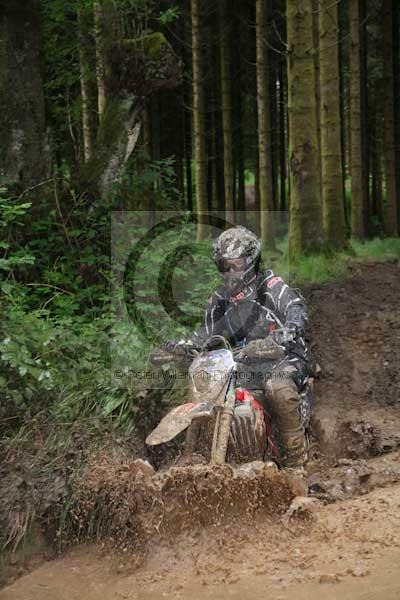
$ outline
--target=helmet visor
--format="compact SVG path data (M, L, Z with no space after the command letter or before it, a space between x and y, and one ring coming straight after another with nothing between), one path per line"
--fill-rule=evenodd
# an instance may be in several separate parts
M246 269L246 258L242 257L241 258L229 259L222 259L219 263L219 268L220 272L225 273L230 271L237 272L244 272Z

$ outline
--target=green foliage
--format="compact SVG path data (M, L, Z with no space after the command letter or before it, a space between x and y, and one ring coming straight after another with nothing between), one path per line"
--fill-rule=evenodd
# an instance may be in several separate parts
M18 198L13 198L9 197L6 188L0 188L0 235L6 239L0 240L0 252L3 252L0 256L0 284L4 293L7 289L7 285L1 281L8 278L13 274L15 270L26 265L33 265L35 260L33 254L21 246L15 241L16 231L21 224L21 219L24 217L31 206L31 202L24 202Z
M297 261L288 262L284 242L279 249L283 252L272 267L292 283L300 285L315 283L323 284L328 282L342 279L347 275L349 262L354 259L367 260L373 260L378 262L393 261L400 261L400 238L375 238L367 241L350 240L350 250L331 254L318 254L300 257Z
M110 391L108 360L108 293L103 281L85 282L81 273L83 265L87 270L96 263L96 272L102 265L101 243L96 239L97 249L93 243L100 230L108 225L108 221L95 216L73 227L67 232L71 246L70 256L67 252L68 246L63 226L57 220L55 211L49 210L41 219L32 221L30 211L32 203L21 198L9 198L5 189L0 196L0 230L5 241L0 242L3 255L0 259L0 283L2 294L0 301L1 322L0 327L0 394L2 398L0 413L6 427L16 426L29 416L41 411L71 420L101 405L100 399ZM108 270L109 258L105 256L104 268ZM35 207L40 212L40 200ZM48 197L43 200L48 207Z
M177 187L175 168L175 161L174 157L169 157L159 160L151 160L145 151L140 150L135 153L128 168L124 173L121 184L118 185L115 193L129 197L129 209L168 210L166 209L176 210L183 202Z
M154 32L132 40L125 40L124 43L131 51L135 51L135 53L140 53L144 55L146 59L160 61L160 54L167 49L167 42L163 34L159 32Z
M367 260L373 260L382 261L395 260L400 261L400 238L375 238L373 239L362 242L355 240L351 240L351 245L357 257Z
M255 177L254 172L249 169L245 169L245 184L248 185L255 185Z
M166 25L171 23L180 17L180 10L178 6L173 6L163 11L165 12L161 12L158 18L159 22L163 25Z
M293 264L289 264L289 268L288 278L292 284L295 283L300 285L312 283L318 283L323 284L330 281L339 280L346 276L347 269L348 257L344 254L338 254L334 256L328 256L320 254L301 257Z
M27 313L18 303L13 305L8 302L6 297L1 306L5 316L0 327L0 367L2 375L0 382L0 393L2 397L1 416L22 422L26 418L44 410L46 414L56 416L63 420L71 421L92 411L96 412L96 406L100 404L103 395L110 392L109 374L106 368L108 357L108 338L106 324L103 319L82 325L69 319L60 320L50 318L46 312L38 310Z
M64 192L63 213L69 212L67 222L56 208L51 208L51 195L36 199L35 206L39 219L32 219L30 214L31 202L1 197L0 226L9 242L1 244L6 254L0 311L4 316L0 325L0 392L2 399L0 425L3 432L18 428L29 418L40 413L57 422L72 423L92 415L104 420L115 420L126 428L142 427L137 417L140 403L151 385L148 380L135 377L115 378L113 369L126 367L139 373L151 371L147 358L155 344L167 338L177 339L190 335L201 317L205 300L214 286L215 268L205 256L210 254L209 243L196 258L196 269L187 256L171 267L174 290L179 290L179 307L192 318L190 325L184 325L167 316L159 298L160 290L165 285L159 273L168 268L165 260L174 256L176 244L192 244L193 232L184 232L176 239L175 232L169 237L170 247L162 246L145 256L144 271L135 273L135 284L143 289L137 299L137 309L144 320L157 324L153 340L145 339L134 319L120 320L111 312L110 282L110 226L109 207L98 205L88 209L87 200L67 188ZM162 200L166 202L177 194L172 161L150 162L150 173L142 169L143 179L124 183L137 193L141 186L157 188ZM160 379L166 391L171 387L170 374ZM177 387L165 394L168 399L181 392ZM156 284L152 290L146 287L150 281Z

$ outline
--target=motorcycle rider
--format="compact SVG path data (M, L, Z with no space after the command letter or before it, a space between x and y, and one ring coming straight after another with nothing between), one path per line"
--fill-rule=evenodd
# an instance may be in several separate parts
M204 325L193 334L192 343L200 348L213 335L223 335L234 347L243 346L251 341L271 335L274 330L284 328L294 334L294 340L287 345L285 358L275 361L267 360L255 367L251 364L239 364L238 373L239 384L252 392L274 415L279 431L283 463L287 467L301 467L307 460L307 446L305 429L310 409L305 405L300 393L309 376L309 362L304 336L307 320L306 306L301 295L289 286L271 270L260 271L261 243L257 236L243 226L237 226L224 231L214 242L213 259L223 278L223 285L216 290L209 299L205 314Z

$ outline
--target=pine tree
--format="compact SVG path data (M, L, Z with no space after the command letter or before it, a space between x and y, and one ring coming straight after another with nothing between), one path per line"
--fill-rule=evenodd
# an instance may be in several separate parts
M50 159L47 144L44 97L40 55L40 0L27 0L22 3L18 0L8 0L7 6L3 6L0 15L0 185L28 187L43 181L48 176Z
M393 51L394 55L393 59L394 65L394 92L395 140L396 173L397 210L398 232L400 236L400 4L396 1L394 8L393 21L394 19L394 46Z
M384 62L384 140L386 199L384 205L384 230L386 235L392 237L397 236L398 229L397 214L396 179L395 145L394 130L394 101L393 58L393 0L383 0L383 36L384 50L383 54Z
M106 19L105 10L103 4L103 0L94 0L94 7L95 30L96 50L96 70L98 94L98 110L99 118L100 120L105 110L106 98L106 85L105 81L106 77L106 56L105 43Z
M274 231L274 215L271 149L271 118L270 109L268 52L267 39L267 0L256 0L256 40L257 74L257 96L258 132L259 178L260 216L260 230L263 249L270 250L275 248Z
M286 187L287 165L286 139L287 127L287 113L286 90L287 85L286 80L286 68L282 60L279 67L279 136L279 158L280 192L279 211L287 211L286 200Z
M361 43L362 41L360 33L361 24L360 19L360 0L352 0L349 5L350 7L350 25L351 43L350 56L351 76L350 80L351 138L351 233L353 237L361 239L365 237L365 223L364 219L365 207L365 166L363 162L362 108L361 105Z
M236 215L237 220L244 226L246 220L245 209L245 170L244 125L245 113L243 88L244 82L244 62L243 55L245 52L245 41L242 34L244 14L243 5L239 0L235 6L237 13L235 16L233 34L234 42L234 65L235 69L233 79L236 83L233 96L234 102L234 140L236 171L235 176L237 180L237 195L236 210L241 213L239 217Z
M322 179L321 136L321 93L320 68L319 45L319 0L312 0L313 4L313 32L314 56L315 82L316 111L317 129L318 159L318 167L320 187L320 196L322 200Z
M194 153L196 180L195 184L197 209L197 214L207 213L208 206L207 199L207 168L206 145L206 127L205 104L203 84L204 84L204 64L202 53L201 0L191 0L192 43L193 86L193 119ZM197 239L200 240L204 239L206 231L205 225L200 222L197 228Z
M234 213L234 185L233 152L232 117L232 99L230 33L231 29L229 4L229 0L219 0L220 51L221 87L221 100L224 158L224 177L225 199L225 218L230 223L234 223L235 218Z
M290 249L293 256L319 249L323 243L321 206L319 193L318 158L315 89L315 73L313 49L312 0L287 0L288 85L289 144L290 194Z
M321 138L321 182L323 209L323 226L326 240L331 247L340 248L344 246L346 236L343 191L343 184L341 144L340 97L340 86L338 52L338 20L337 5L328 0L320 0L318 13L319 17L319 63L320 85L320 116Z
M80 71L80 80L82 103L82 125L84 152L85 161L89 160L92 156L96 130L95 125L93 104L93 100L96 92L95 87L95 83L92 77L92 67L95 62L93 59L90 36L91 21L89 11L83 6L78 5L77 11L78 31L78 40Z

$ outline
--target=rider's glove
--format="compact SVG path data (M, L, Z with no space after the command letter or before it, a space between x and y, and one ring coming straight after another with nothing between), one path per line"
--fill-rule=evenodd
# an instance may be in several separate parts
M178 342L168 340L168 341L163 342L160 347L163 350L170 353L174 352L179 344Z
M187 352L192 346L191 342L184 340L178 342L172 341L167 341L161 344L161 350L172 354L186 356Z
M297 337L297 327L287 324L285 326L272 332L272 337L279 345L283 346L288 350L295 341Z
M303 337L305 333L305 328L307 323L307 319L304 307L294 304L289 309L284 327L290 329L295 330L295 338Z
M284 329L286 329L291 332L294 336L295 339L299 338L304 336L304 328L295 323L293 323L289 322L285 324Z

